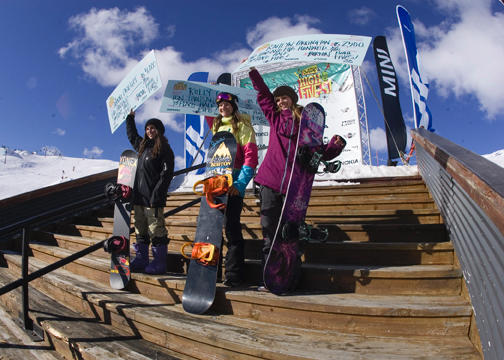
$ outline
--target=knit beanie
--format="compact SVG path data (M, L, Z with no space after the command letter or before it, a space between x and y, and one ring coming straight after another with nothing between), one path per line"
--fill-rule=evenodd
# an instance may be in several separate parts
M281 96L286 96L290 97L293 103L293 104L297 104L298 98L298 96L294 90L289 86L283 85L276 88L273 93L274 98Z
M146 126L152 125L155 127L160 135L164 135L165 131L165 128L163 124L159 119L156 118L152 118L148 120L145 125L145 129L148 127Z
M222 92L218 94L216 100L217 105L221 103L219 102L225 101L231 104L233 108L233 112L236 112L238 109L238 104L237 106L238 98L234 95L226 92Z

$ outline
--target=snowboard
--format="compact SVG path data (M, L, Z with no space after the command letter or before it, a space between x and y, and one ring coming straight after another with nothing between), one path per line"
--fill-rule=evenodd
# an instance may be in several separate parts
M207 311L214 301L216 289L216 282L221 252L223 230L227 200L227 191L223 191L225 187L218 179L224 179L228 186L232 186L232 173L237 145L235 138L230 132L217 132L212 138L208 149L206 162L207 164L204 179L195 183L194 190L203 183L204 193L195 192L202 195L197 223L195 238L192 244L192 251L185 286L182 297L182 304L185 311L194 314L201 314ZM181 250L182 254L187 257L184 251L185 244Z
M279 223L264 267L263 278L265 287L273 293L279 295L294 290L296 286L301 268L300 237L307 236L305 232L306 228L304 221L311 193L314 177L319 165L323 147L323 135L325 124L325 112L322 106L316 103L310 103L304 107L301 117L296 146L296 157L289 176L289 181Z
M132 203L132 191L136 174L137 162L137 155L135 151L131 150L125 150L120 157L118 173L117 184L108 184L106 190L107 196L114 200L114 217L112 238L107 239L104 243L104 250L111 253L110 286L115 289L124 289L127 285L130 279L130 245L129 241Z

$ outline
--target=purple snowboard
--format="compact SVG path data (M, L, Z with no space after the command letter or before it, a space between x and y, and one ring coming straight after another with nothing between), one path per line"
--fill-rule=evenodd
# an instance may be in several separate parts
M273 293L278 295L293 290L296 286L301 264L299 256L299 236L296 231L285 231L284 224L294 224L293 228L297 228L297 224L303 223L304 221L310 197L315 174L307 169L296 159L289 178L289 183L281 216L269 254L266 260L263 277L265 286ZM310 103L303 110L300 123L296 151L305 146L311 154L320 149L323 144L323 135L325 124L325 113L323 107L317 103Z

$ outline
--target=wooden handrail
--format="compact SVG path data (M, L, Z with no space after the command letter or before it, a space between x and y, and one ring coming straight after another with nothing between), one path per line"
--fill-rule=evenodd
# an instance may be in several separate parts
M424 129L418 129L411 132L414 141L420 146L432 157L453 177L472 199L481 208L500 230L504 235L504 168L490 161L485 158L455 144L439 136Z

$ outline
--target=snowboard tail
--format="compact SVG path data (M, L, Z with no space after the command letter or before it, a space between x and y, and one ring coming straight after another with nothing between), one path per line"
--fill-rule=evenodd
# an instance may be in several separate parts
M107 184L105 192L110 199L114 201L114 221L112 237L107 240L104 244L104 250L111 253L110 286L115 289L124 289L127 285L131 276L129 267L130 263L130 228L132 204L132 190L136 173L137 161L137 156L135 152L131 150L126 150L121 154L118 172L117 184Z
M222 240L222 233L225 217L225 210L227 203L227 191L232 184L232 173L237 144L234 136L228 132L218 132L212 138L207 157L207 165L203 180L195 183L193 190L201 196L201 203L199 212L196 232L184 290L182 297L182 304L185 311L195 314L203 314L212 306L215 296L216 284ZM203 184L203 192L197 192L196 187ZM184 248L189 245L185 244L181 250L184 252ZM209 254L211 248L214 254Z

